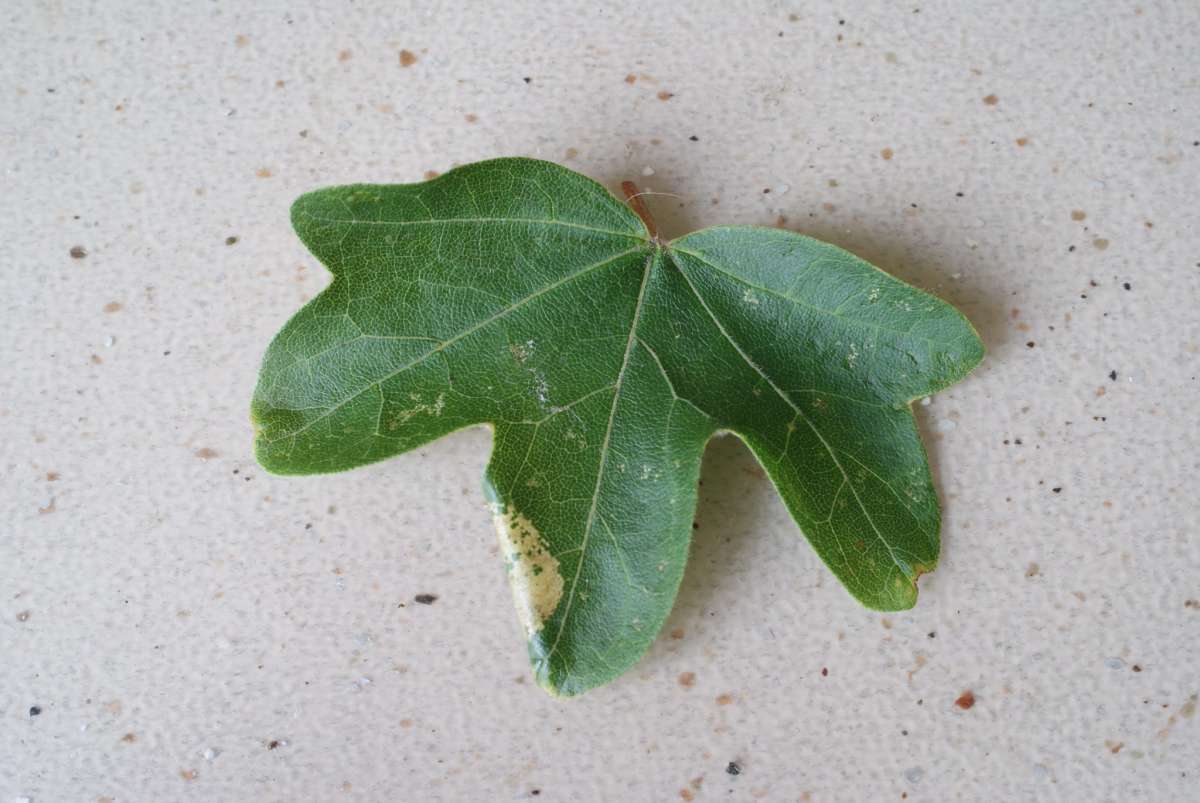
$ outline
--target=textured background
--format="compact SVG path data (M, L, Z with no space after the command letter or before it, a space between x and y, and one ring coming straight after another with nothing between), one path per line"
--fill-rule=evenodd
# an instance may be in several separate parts
M0 305L5 323L0 360L0 801L667 800L1187 800L1200 785L1198 461L1200 90L1200 6L1182 2L703 3L473 4L66 2L6 3L0 14ZM463 432L391 462L332 478L272 479L254 465L247 411L259 359L271 335L327 278L289 230L287 205L305 189L357 180L409 182L459 163L508 153L552 158L610 184L632 177L663 193L652 206L670 236L713 223L780 224L835 242L958 305L980 329L990 356L971 378L919 409L945 506L942 561L912 612L883 616L859 608L814 557L748 453L734 438L715 441L707 453L693 556L675 610L654 649L627 677L572 702L554 701L533 684L478 480L490 447L485 430Z

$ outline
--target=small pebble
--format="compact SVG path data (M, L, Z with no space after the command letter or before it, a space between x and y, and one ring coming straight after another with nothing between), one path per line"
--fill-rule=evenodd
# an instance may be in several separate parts
M904 771L904 776L910 783L915 784L919 783L923 777L923 769L919 767L912 767Z
M780 184L774 188L774 192L778 194L786 194L790 189L790 185L786 184Z
M110 335L105 338L104 345L107 347L112 347L116 342L114 337Z
M929 406L932 402L932 397L927 396L920 400L920 406Z
M642 171L642 176L651 176L655 174L655 170L649 166L645 166Z
M217 755L217 751L213 748L210 747L205 750L203 754L203 759L210 762L214 760Z

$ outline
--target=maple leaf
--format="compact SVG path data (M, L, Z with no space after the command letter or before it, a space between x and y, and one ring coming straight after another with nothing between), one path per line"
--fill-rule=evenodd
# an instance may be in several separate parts
M850 593L869 609L899 610L915 604L917 577L937 565L940 511L910 403L960 380L981 360L984 348L968 321L952 307L832 245L780 229L713 227L664 243L637 198L630 208L589 178L547 162L509 157L468 165L422 184L337 186L301 196L292 207L293 226L307 247L334 275L332 283L284 326L267 351L252 406L258 460L270 471L287 475L339 471L392 457L465 427L487 423L495 433L485 484L537 680L554 694L573 695L613 679L642 657L671 609L689 552L702 452L713 434L730 430L750 446L809 542Z

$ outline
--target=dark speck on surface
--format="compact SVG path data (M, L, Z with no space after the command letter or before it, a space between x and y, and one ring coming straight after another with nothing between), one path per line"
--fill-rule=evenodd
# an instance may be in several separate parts
M1055 487L1051 489L1053 493L1057 494L1062 492L1063 489L1060 485L1059 487Z
M734 776L740 775L742 773L742 769L737 761L729 761L725 770L727 774Z
M86 249L82 246L78 245L71 247L69 252L71 257L75 259L82 259L86 257L88 253Z
M968 690L960 695L955 701L955 705L964 710L968 710L974 706L975 702L975 697L972 691Z
M698 136L694 135L690 135L692 136L689 136L689 140L693 142L698 142L699 140Z
M1109 372L1109 376L1110 380L1115 381L1117 380L1118 376L1117 371L1113 370Z
M415 602L425 605L431 605L438 599L437 595L426 593L416 594L414 598Z
M35 705L30 707L29 712L29 717L31 718L39 716L42 712L42 707Z
M1129 282L1125 282L1122 286L1127 291L1131 290L1131 285Z
M526 84L531 84L533 79L527 76L522 79Z
M231 246L237 243L239 238L232 235L225 238L225 243L227 246Z

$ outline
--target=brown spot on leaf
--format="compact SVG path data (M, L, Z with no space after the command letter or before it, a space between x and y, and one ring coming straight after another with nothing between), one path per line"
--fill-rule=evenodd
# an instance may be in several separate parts
M685 688L689 688L693 686L695 682L696 676L694 672L683 672L678 677L677 681L680 686Z
M972 690L966 690L955 701L955 705L964 710L970 710L975 704L976 700Z
M402 68L410 67L418 61L418 57L412 52L406 49L402 49L399 53L399 63Z

